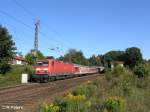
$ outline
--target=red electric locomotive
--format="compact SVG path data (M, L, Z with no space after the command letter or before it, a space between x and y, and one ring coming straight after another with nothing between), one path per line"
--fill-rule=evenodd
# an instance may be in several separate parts
M48 82L50 80L54 80L60 78L69 76L74 74L75 73L75 69L73 64L67 63L65 63L62 61L57 60L53 59L46 59L44 60L40 60L36 62L36 66L34 66L35 72L35 73L32 77L32 79L37 81L44 82Z

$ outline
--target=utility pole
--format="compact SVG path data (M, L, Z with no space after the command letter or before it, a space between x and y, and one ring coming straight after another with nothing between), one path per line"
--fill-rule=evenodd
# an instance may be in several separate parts
M69 52L72 53L70 54L69 55L69 62L72 63L71 56L71 55L73 53Z
M39 19L35 24L35 35L34 46L34 50L36 54L38 50L38 30L40 23Z

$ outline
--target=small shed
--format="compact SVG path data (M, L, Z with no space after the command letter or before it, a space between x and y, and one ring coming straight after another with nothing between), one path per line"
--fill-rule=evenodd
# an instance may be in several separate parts
M112 62L111 63L111 68L115 68L113 67L116 66L124 67L124 62L122 61L114 61Z

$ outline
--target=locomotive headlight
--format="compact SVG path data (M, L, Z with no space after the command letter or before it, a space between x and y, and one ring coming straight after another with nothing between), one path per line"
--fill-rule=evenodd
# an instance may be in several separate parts
M43 68L44 71L48 71L48 68Z
M36 68L37 71L40 71L42 69L40 68Z

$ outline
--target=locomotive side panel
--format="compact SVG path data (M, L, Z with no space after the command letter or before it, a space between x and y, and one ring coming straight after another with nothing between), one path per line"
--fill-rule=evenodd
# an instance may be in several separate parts
M68 64L61 61L53 60L52 60L50 65L51 65L50 69L51 67L50 71L51 69L51 74L54 75L67 75L75 73L74 72L74 66L72 64Z

